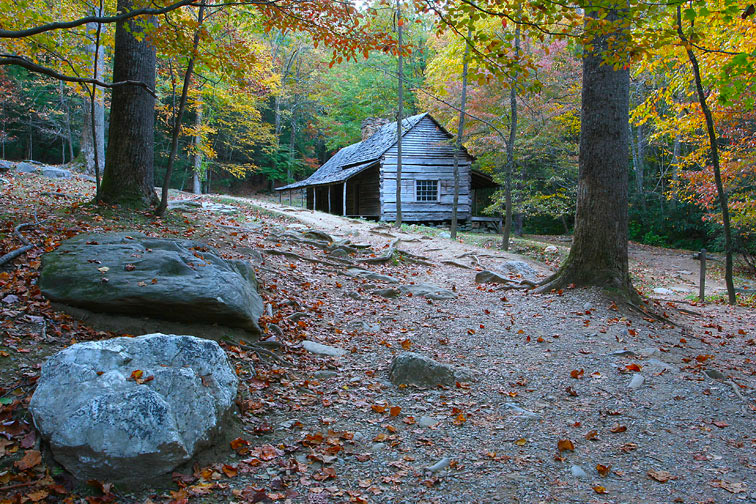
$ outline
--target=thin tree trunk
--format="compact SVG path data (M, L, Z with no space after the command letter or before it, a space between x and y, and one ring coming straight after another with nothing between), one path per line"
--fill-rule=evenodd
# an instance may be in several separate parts
M518 75L518 71L515 71L511 81L510 92L510 118L509 139L506 146L507 154L506 166L505 197L505 221L502 239L502 248L509 251L509 243L512 224L512 179L514 172L515 165L514 154L514 144L516 139L517 127L517 92L516 87ZM515 30L515 49L514 56L516 62L519 58L520 42L520 25L517 24Z
M397 128L397 153L395 206L396 206L395 226L400 227L402 223L402 210L401 206L402 188L402 132L403 110L403 56L402 52L403 36L403 30L400 4L400 0L396 0L396 13L398 37L398 97Z
M725 241L725 252L726 256L725 267L725 280L728 293L728 302L732 305L736 303L736 297L733 279L733 245L727 197L722 182L716 134L712 115L706 100L706 96L703 89L698 61L687 38L682 30L681 17L681 8L677 6L677 30L679 37L685 48L692 66L699 103L706 120L706 127L709 139L712 163L719 202L721 207Z
M472 33L472 29L468 28L467 38L465 41L465 49L463 56L462 86L457 133L455 143L455 147L453 165L454 193L453 197L452 214L450 234L452 239L456 239L457 235L460 175L459 172L459 153L462 147L462 140L464 133L467 84L468 67L469 45L468 41ZM468 187L468 194L470 193Z
M194 66L200 39L200 28L204 20L205 2L200 4L198 15L198 23L194 35L191 55L186 70L177 114L175 115L172 136L172 143L166 171L162 187L162 193L160 203L155 211L155 215L163 215L167 207L169 186L173 167L177 153L179 136L181 131L181 124L187 101L188 93L193 74Z
M108 147L101 187L101 198L105 203L126 205L138 207L155 205L159 202L154 189L154 98L143 86L127 85L113 88ZM155 89L156 49L148 40L135 38L143 31L143 23L155 20L143 17L136 20L125 21L116 24L113 81L136 81L144 83L149 89ZM132 10L135 0L118 0L117 7L120 12Z
M627 66L620 64L616 71L613 64L605 64L604 57L608 49L608 38L620 43L627 38L626 29L618 27L614 33L596 35L590 43L592 47L584 49L578 183L574 238L569 256L558 272L541 287L541 291L564 288L571 284L578 286L593 285L607 289L612 296L636 302L638 297L631 284L628 265L628 227L629 71ZM609 22L625 21L628 12L615 4L614 8L599 9L586 12L586 23L603 16Z
M193 158L192 189L193 194L201 194L201 186L202 154L200 148L202 140L202 135L200 129L202 125L203 121L202 101L198 101L196 112L195 124L196 134L194 138L195 150Z

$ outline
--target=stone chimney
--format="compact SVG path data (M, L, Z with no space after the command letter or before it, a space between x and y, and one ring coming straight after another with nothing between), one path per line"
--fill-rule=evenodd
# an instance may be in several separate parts
M361 128L362 138L363 141L369 138L382 127L392 121L389 119L371 117L363 120L361 124Z

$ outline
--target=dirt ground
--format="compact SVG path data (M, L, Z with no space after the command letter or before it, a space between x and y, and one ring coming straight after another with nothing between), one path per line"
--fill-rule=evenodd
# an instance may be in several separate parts
M181 214L156 225L151 219L110 221L63 213L72 203L44 197L45 217L71 222L88 231L140 227L154 234L191 236L217 246L229 257L253 260L270 313L262 319L273 356L228 343L224 346L232 362L253 362L258 375L242 384L236 432L244 442L215 453L196 467L184 468L170 481L134 493L116 488L94 498L120 502L463 503L711 503L756 502L756 439L752 430L756 413L756 313L748 308L648 300L647 306L668 317L666 321L618 306L594 289L572 289L544 296L473 281L477 269L496 269L504 260L526 260L545 277L553 267L520 256L379 225L257 201L224 197L220 201L238 206L238 213L226 215L205 211ZM18 300L0 306L8 322L3 325L1 397L20 397L11 421L28 420L24 408L43 357L69 343L75 330L78 340L110 335L71 324L33 295L34 269L4 270L1 299L13 294ZM80 500L86 495L44 452L44 447L7 434L0 442L0 502L30 502L30 492L47 492L39 501ZM387 379L392 358L408 349L469 372L470 381L429 389L396 386ZM425 259L369 264L350 257L338 262L320 248L287 239L287 231L306 227L321 230L338 239L367 244L377 256L399 237L398 248ZM374 292L393 284L346 275L351 264L395 278L402 285L429 283L455 292L456 299L438 300L406 295L387 300ZM29 217L28 197L36 195L21 179L2 194L15 209L2 215L4 229ZM664 262L665 273L654 270L660 264L652 254L639 262L650 277L668 280L667 269L697 273L685 259ZM348 350L342 358L307 353L301 344L304 339ZM17 463L29 448L42 450L45 462L28 469ZM45 342L33 325L35 316L43 316L48 328ZM21 270L32 279L17 282ZM65 185L66 193L85 189ZM692 285L681 272L681 286Z

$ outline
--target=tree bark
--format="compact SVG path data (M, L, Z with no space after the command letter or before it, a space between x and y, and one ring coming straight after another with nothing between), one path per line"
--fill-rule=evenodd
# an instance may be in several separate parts
M454 190L452 210L452 216L450 234L452 239L456 239L457 235L459 195L459 184L460 180L459 171L459 153L462 147L462 139L464 132L467 84L469 47L468 39L471 37L472 31L469 27L465 46L465 50L463 56L462 87L457 131L453 163L453 170Z
M127 85L113 88L110 120L109 139L101 188L101 200L106 203L140 207L156 205L158 201L154 186L154 97L141 86ZM145 83L151 90L155 88L156 50L148 39L137 40L134 35L143 33L142 23L155 21L149 18L136 21L119 22L116 27L113 77L114 81L137 81ZM133 0L118 0L118 12L130 11L133 6Z
M505 222L502 235L502 249L508 252L512 223L512 179L514 172L515 165L514 156L514 144L516 139L517 127L517 92L516 88L518 73L515 71L511 81L510 94L510 119L509 138L506 147L507 161L506 159L505 204ZM519 58L520 44L520 25L517 24L515 30L515 51L514 56L516 62Z
M80 155L84 163L85 172L91 175L95 175L95 157L98 159L99 170L102 174L105 157L104 150L104 135L105 129L103 95L95 86L94 121L94 131L92 125L91 103L83 105L83 126L81 131L80 148ZM104 47L94 41L85 48L93 62L97 61L93 79L102 80L105 60ZM95 32L97 28L97 23L91 23L87 25L87 32ZM97 156L95 156L94 150L95 143L97 147ZM93 130L97 141L93 141ZM95 15L101 14L95 9Z
M682 30L681 17L681 8L677 6L677 29L678 35L685 48L692 67L699 103L705 118L707 133L709 138L711 158L719 202L721 207L725 242L725 281L728 293L728 303L734 305L736 301L733 278L733 242L731 234L731 229L727 196L722 183L717 141L712 114L706 100L706 96L703 89L698 61L687 38Z
M395 226L400 227L402 223L402 217L401 200L402 192L401 188L402 178L402 132L403 110L403 56L402 52L403 36L403 31L400 4L400 0L396 0L396 13L398 37L398 101L397 124L397 156L396 179L396 192L395 196L396 202L396 207Z
M193 39L192 52L190 56L184 78L178 110L175 115L173 128L171 149L162 187L160 202L155 212L156 215L162 215L167 208L168 198L168 193L173 167L177 153L178 147L178 142L181 131L181 125L188 97L188 94L194 70L194 66L200 39L200 28L204 20L205 3L202 3L199 8L197 22L198 22Z
M202 135L200 131L203 121L202 101L198 101L196 110L195 123L196 134L194 138L194 144L195 151L193 157L192 188L193 194L201 194L202 152L199 150L202 142Z
M636 301L638 297L631 283L628 266L628 237L629 71L626 64L615 70L613 64L604 64L608 38L621 41L628 35L621 27L612 33L596 35L591 42L592 49L586 49L583 58L583 70L580 143L579 148L579 173L574 241L567 259L556 274L539 289L543 292L568 286L597 286L605 288L612 296L627 300ZM616 8L586 12L587 22L606 13L606 21L615 22L627 16L627 11ZM612 55L615 61L618 55Z

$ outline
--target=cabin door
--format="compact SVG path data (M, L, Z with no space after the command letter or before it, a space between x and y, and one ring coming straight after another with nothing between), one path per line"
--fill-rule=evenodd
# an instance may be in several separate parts
M353 184L352 188L353 194L354 207L354 211L353 215L359 216L360 215L360 197L359 199L360 191L360 186L359 182Z

